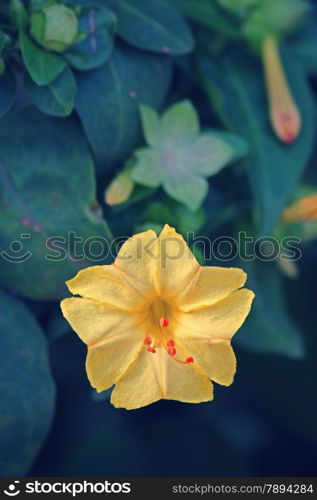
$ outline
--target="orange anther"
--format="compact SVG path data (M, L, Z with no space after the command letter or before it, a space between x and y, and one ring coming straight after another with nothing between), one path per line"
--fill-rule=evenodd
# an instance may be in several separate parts
M174 340L171 339L167 341L167 346L170 347L174 347L175 345L175 344Z
M168 354L171 356L175 356L176 354L176 349L174 347L170 347L168 350Z
M163 327L167 327L169 324L169 320L168 318L162 317L159 322L160 322L160 326Z

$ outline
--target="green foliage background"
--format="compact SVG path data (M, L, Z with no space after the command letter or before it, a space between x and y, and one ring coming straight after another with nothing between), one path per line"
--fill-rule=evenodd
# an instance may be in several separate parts
M57 0L6 0L0 3L0 335L0 475L10 475L316 475L316 254L316 223L287 226L280 220L283 209L304 189L316 192L316 132L317 16L315 6L303 0ZM247 259L233 254L224 260L206 260L199 245L193 248L202 264L244 267L256 296L251 315L234 340L238 358L238 375L231 389L217 389L215 402L197 407L164 401L133 413L111 408L107 393L97 396L89 386L84 373L85 349L60 314L59 300L67 295L64 282L84 266L111 262L111 256L89 242L98 240L105 249L115 239L149 228L159 231L168 222L185 236L189 231L214 241L219 237L236 238L242 232L253 238L293 236L303 238L296 279L286 276L277 258ZM259 47L265 34L273 32L278 38L287 79L304 121L300 135L292 144L283 144L276 138L269 122L268 104ZM170 433L177 433L176 447L170 448ZM67 238L66 243L50 243L52 237ZM121 199L119 204L105 203L113 196ZM303 24L293 23L302 16Z

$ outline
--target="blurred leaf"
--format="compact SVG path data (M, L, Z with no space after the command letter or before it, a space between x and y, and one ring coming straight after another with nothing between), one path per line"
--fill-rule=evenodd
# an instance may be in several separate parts
M144 214L144 221L153 221L153 223L158 224L162 227L167 223L176 228L179 232L185 236L189 232L199 231L205 223L205 215L204 211L201 207L196 213L189 210L181 204L169 199L162 202L152 202L148 207Z
M314 144L316 107L311 91L300 64L284 55L286 69L292 91L300 109L303 121L302 129L298 139L291 144L286 145L278 141L272 134L269 122L269 115L263 78L262 70L256 62L248 60L243 56L227 57L217 63L206 57L200 60L200 68L202 72L204 85L214 108L227 127L245 137L250 145L250 150L245 162L246 169L256 205L256 221L258 233L263 235L271 233L287 201L297 184L311 154Z
M15 77L12 71L8 67L4 74L0 75L0 117L7 113L13 104L15 99L17 86Z
M39 85L46 85L52 82L63 70L66 66L66 61L61 57L45 50L36 45L23 29L22 31L21 29L19 38L23 59L28 70L33 80Z
M116 19L113 13L105 7L97 5L91 5L81 9L79 16L79 31L87 36L82 41L72 46L69 50L64 53L64 56L73 67L80 70L88 70L99 67L109 58L113 48L113 38L116 27Z
M95 153L103 157L106 169L126 159L133 149L141 134L138 104L149 104L154 107L159 107L162 103L169 86L171 74L170 62L166 57L142 53L128 48L115 50L108 62L96 70L86 73L82 73L77 76L78 89L76 101L76 108L81 119L84 129Z
M236 151L226 139L227 133L218 134L211 132L200 133L199 117L193 105L188 101L182 101L169 108L159 119L154 110L145 106L141 106L141 113L145 138L151 147L139 149L134 152L136 160L132 170L132 177L135 181L148 187L156 188L162 185L165 191L169 196L186 205L190 210L195 211L200 207L208 191L208 184L205 178L218 172L236 156Z
M54 116L58 116L62 117L67 116L73 111L75 96L77 88L75 79L70 68L66 67L64 71L54 80L48 85L44 86L40 86L36 85L28 74L26 75L25 84L31 102L44 113Z
M28 16L27 11L21 0L11 0L10 3L10 14L12 19L14 23L19 29L24 27L27 24L28 20Z
M27 473L44 441L50 426L53 415L55 390L50 371L46 345L42 330L23 303L0 292L0 398L1 402L0 433L1 444L0 453L0 476L22 476Z
M63 316L61 312L59 304L58 304L49 317L47 321L47 325L45 329L45 332L47 336L49 344L50 343L54 342L65 335L71 331L69 325Z
M99 264L104 261L108 248L109 231L101 216L95 200L95 188L93 164L85 138L77 122L73 119L59 119L50 117L39 112L32 108L24 108L5 117L0 120L0 167L1 190L0 207L1 211L0 224L1 233L0 240L1 253L0 262L1 277L0 282L4 286L30 298L56 300L64 296L66 292L64 281L72 276L81 268L95 263L97 254L104 249L104 255L96 260ZM100 242L95 248L90 248L91 237L98 237ZM51 237L61 238L53 245L47 239ZM81 239L75 240L71 235Z
M180 13L171 5L163 0L129 0L106 0L106 4L114 11L118 19L118 32L123 39L132 45L143 50L178 55L187 53L193 51L194 41L190 29Z
M171 4L175 5L184 15L208 28L216 31L227 37L235 37L239 35L239 32L237 28L227 15L213 2L213 3L209 0L169 0Z
M236 342L240 345L246 348L257 352L278 354L294 358L303 358L305 354L305 350L301 333L292 321L285 304L282 276L278 271L275 263L262 261L252 262L241 261L241 267L248 273L248 279L247 286L255 292L255 299L249 317L239 331L236 337Z

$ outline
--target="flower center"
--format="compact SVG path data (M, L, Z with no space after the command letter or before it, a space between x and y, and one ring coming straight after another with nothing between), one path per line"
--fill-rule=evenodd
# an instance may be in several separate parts
M149 353L155 354L158 347L164 347L168 355L172 357L177 362L186 364L193 363L194 359L191 357L182 360L177 357L177 346L173 334L173 321L171 317L172 307L162 299L157 299L150 305L149 310L153 331L151 335L146 336L144 340L144 344Z

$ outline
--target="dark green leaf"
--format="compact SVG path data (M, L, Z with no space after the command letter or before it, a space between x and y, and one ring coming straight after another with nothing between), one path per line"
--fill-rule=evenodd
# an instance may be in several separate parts
M0 75L0 116L1 116L7 113L11 107L15 99L16 93L16 81L15 77L13 73L10 69L7 69L3 75Z
M274 262L242 262L241 267L248 273L248 287L255 292L255 299L249 316L246 321L237 334L236 339L237 343L244 346L245 348L259 352L279 354L294 358L303 358L305 351L301 333L292 321L286 307L284 300L284 292L281 272L280 274Z
M116 49L108 62L93 72L77 74L78 89L76 101L76 107L89 140L95 152L103 157L105 166L109 168L115 163L125 160L131 152L141 135L139 109L139 104L148 104L154 107L159 107L162 103L169 86L171 74L170 61L163 56L146 54L130 49Z
M45 439L53 417L55 389L50 371L47 350L42 330L23 303L0 292L0 395L1 405L0 428L0 472L1 476L22 476L27 473Z
M30 298L47 299L58 299L66 295L64 281L72 276L82 267L96 263L96 257L104 249L103 256L97 258L99 264L103 262L107 251L107 240L109 233L96 204L95 195L94 169L88 146L77 120L52 118L37 111L33 108L25 108L8 115L0 120L0 169L1 189L0 246L2 250L0 260L1 284ZM87 239L95 236L103 239L98 246L89 249ZM60 239L53 250L47 239L56 236ZM82 239L76 242L71 236L70 232ZM61 256L57 259L59 252L56 247L60 247Z
M284 60L290 85L302 116L303 125L298 139L291 144L282 144L273 134L269 121L269 113L262 70L259 64L239 57L233 58L227 58L217 64L206 58L202 60L200 65L203 75L205 87L212 102L214 108L228 128L235 131L244 136L250 146L250 150L245 162L246 170L249 177L256 205L256 221L258 234L270 234L279 218L280 214L299 180L302 173L308 161L314 145L315 115L315 103L309 86L302 68L296 60L289 60L285 53Z
M28 70L33 80L39 85L46 85L52 82L63 70L66 66L66 61L61 57L45 50L41 48L28 36L26 32L22 30L20 33L20 43L23 59Z
M29 75L26 75L25 84L28 94L32 103L43 112L50 115L63 117L71 114L74 106L74 101L77 88L75 79L70 68L67 67L53 82L46 86L40 86L36 85Z
M106 0L106 4L114 11L118 19L118 31L122 38L135 47L148 51L152 51L177 55L187 53L193 51L194 41L192 35L188 26L180 13L174 7L163 0L121 0Z
M93 6L83 7L80 13L79 20L79 28L81 33L85 33L86 37L78 43L72 46L69 50L64 53L64 56L73 67L80 70L88 70L99 67L109 58L113 48L113 38L116 27L116 19L113 13L104 6Z

